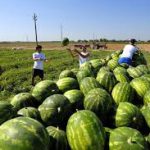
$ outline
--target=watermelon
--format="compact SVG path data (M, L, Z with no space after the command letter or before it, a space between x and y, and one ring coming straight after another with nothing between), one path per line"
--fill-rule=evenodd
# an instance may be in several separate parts
M80 88L79 87L77 80L73 78L69 77L65 77L65 78L60 79L57 81L57 85L60 91L63 93L69 90L76 89Z
M150 90L148 90L145 94L143 99L144 103L144 105L147 105L145 106L150 105Z
M115 77L113 73L109 72L101 72L100 74L99 72L96 78L96 79L104 89L105 89L109 92L111 92L116 83L117 82Z
M0 101L0 125L4 122L10 119L15 116L15 111L13 106L9 103L5 101Z
M145 140L143 136L138 130L128 127L120 127L115 129L110 133L109 146L109 150L148 150L147 147L147 145Z
M87 70L82 70L78 71L77 76L76 74L78 82L80 83L82 80L83 79L86 77L94 77L94 75L91 71L86 69Z
M59 78L59 79L66 78L64 77L69 77L76 78L75 74L70 70L64 70L60 73Z
M40 121L41 119L40 114L38 110L39 109L37 109L33 107L25 107L21 109L17 112L17 114L25 117L29 117Z
M121 82L117 84L116 84L112 91L112 96L116 104L119 104L121 102L132 102L134 98L134 91L130 84L126 82Z
M66 96L67 98L70 102L73 110L74 111L77 109L82 109L83 107L83 101L84 97L83 93L79 90L70 90L64 93L65 98Z
M141 110L142 113L149 128L150 128L150 105L148 106L143 106Z
M112 59L108 61L107 66L112 70L114 70L119 64L118 63L118 59Z
M87 77L83 79L80 84L80 89L83 93L85 95L91 90L95 88L101 88L100 84L99 84L97 80L96 82L96 79L92 77Z
M139 108L132 104L128 102L120 102L118 107L117 110L115 120L116 127L126 126L138 129L141 129L144 122L142 114L139 109Z
M38 103L39 101L40 105L45 99L46 98L51 95L59 93L59 90L55 82L50 80L44 80L36 84L34 88L33 89L32 94L36 99Z
M123 67L120 66L116 67L113 71L114 74L118 73L116 74L122 74L127 75L127 70Z
M127 75L120 73L114 73L114 75L117 81L120 82L130 82L129 77L128 79Z
M67 138L70 146L72 150L102 150L104 149L105 141L105 130L101 122L96 115L92 112L88 110L80 110L82 111L78 111L71 116L68 121L67 126L66 132L67 134Z
M89 91L87 95L85 96L84 103L84 108L87 110L93 111L101 120L107 120L107 115L110 110L112 106L112 99L110 95L106 90L98 88L96 88L94 89Z
M58 94L54 94L54 95L47 97L44 101L38 108L39 111L42 119L45 124L48 125L58 125L65 120L67 116L68 117L71 107L71 105L69 101L64 95Z
M140 77L142 78L146 78L149 82L150 80L150 74L145 74Z
M106 72L104 71L109 72L110 72L110 68L108 66L104 66L100 68L98 74L97 72L97 77L100 72L101 75L101 72Z
M142 72L143 74L147 74L150 73L147 65L145 65L141 64L143 65L138 65L136 68Z
M24 92L25 93L20 93L16 95L11 99L11 103L14 107L17 111L18 110L24 107L31 106L36 106L36 102L35 99L30 93Z
M141 65L142 64L147 65L147 62L143 54L144 53L139 52L139 53L134 54L132 60L133 60L132 65L134 66Z
M143 78L137 78L133 79L130 83L132 87L136 92L138 96L138 99L143 99L143 98L145 94L150 88L150 83L147 79Z
M98 70L106 63L104 62L103 62L99 59L94 59L89 62L92 64L92 65L94 69L94 72L100 71Z
M48 150L49 142L49 137L47 132L43 125L37 121L31 118L27 117L19 117L10 120L4 123L0 126L0 149L3 150Z
M141 70L136 67L129 67L127 70L128 73L130 77L135 78L137 78L143 75L144 74Z
M57 127L57 128L53 126L49 126L45 129L48 131L50 141L51 141L49 146L49 150L67 150L69 146L68 144L67 137L65 131L62 130Z
M79 68L74 68L70 70L74 73L75 76L79 70Z

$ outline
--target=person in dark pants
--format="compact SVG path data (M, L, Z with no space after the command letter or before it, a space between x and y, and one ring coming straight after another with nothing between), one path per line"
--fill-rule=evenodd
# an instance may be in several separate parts
M35 85L34 80L36 76L39 76L42 81L44 78L43 62L43 61L47 61L47 60L44 53L42 53L42 46L41 45L37 45L36 47L36 51L37 52L33 53L32 57L33 56L34 63L33 67L32 82L33 87Z

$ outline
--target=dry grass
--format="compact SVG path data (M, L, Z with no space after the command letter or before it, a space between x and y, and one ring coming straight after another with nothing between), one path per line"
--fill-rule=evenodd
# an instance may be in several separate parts
M0 49L8 48L9 49L15 48L30 49L35 49L36 43L34 42L6 42L8 43L4 42L6 43L2 42L4 43L0 43ZM65 47L62 47L60 42L39 42L40 45L42 45L44 50L55 50L57 49L62 50L60 49L65 49ZM126 44L120 43L122 44L118 43L109 43L107 44L108 50L121 50L124 46ZM137 46L141 49L145 51L150 51L150 44L137 44ZM73 44L73 43L69 45L70 46L74 45Z

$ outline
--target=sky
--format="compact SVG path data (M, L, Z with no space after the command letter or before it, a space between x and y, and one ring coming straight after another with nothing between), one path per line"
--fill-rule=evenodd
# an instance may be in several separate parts
M34 29L33 14L36 13L37 17L37 23L38 41L56 41L61 40L61 30L63 37L67 37L71 40L98 39L102 38L120 40L126 40L130 38L135 38L138 40L150 40L150 0L0 0L0 41L35 41L35 34Z

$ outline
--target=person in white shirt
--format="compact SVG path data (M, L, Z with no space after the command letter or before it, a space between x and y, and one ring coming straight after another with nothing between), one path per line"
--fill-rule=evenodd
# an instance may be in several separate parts
M37 45L36 50L35 54L34 52L32 56L34 61L33 69L32 80L32 85L34 86L35 85L34 80L35 77L38 76L39 76L42 81L44 77L43 65L43 61L47 61L47 60L44 53L40 52L42 51L42 46L41 45Z
M139 52L138 46L137 48L135 44L136 42L136 40L135 39L131 39L129 44L125 45L125 48L124 46L123 51L118 61L119 64L125 63L129 65L132 65L132 58L134 54Z
M79 60L79 66L81 66L81 65L89 60L89 56L90 56L89 52L88 52L86 47L84 46L82 46L82 50L80 53L80 51L76 49L70 50L72 49L66 49L70 51L72 56L74 57L78 56Z

